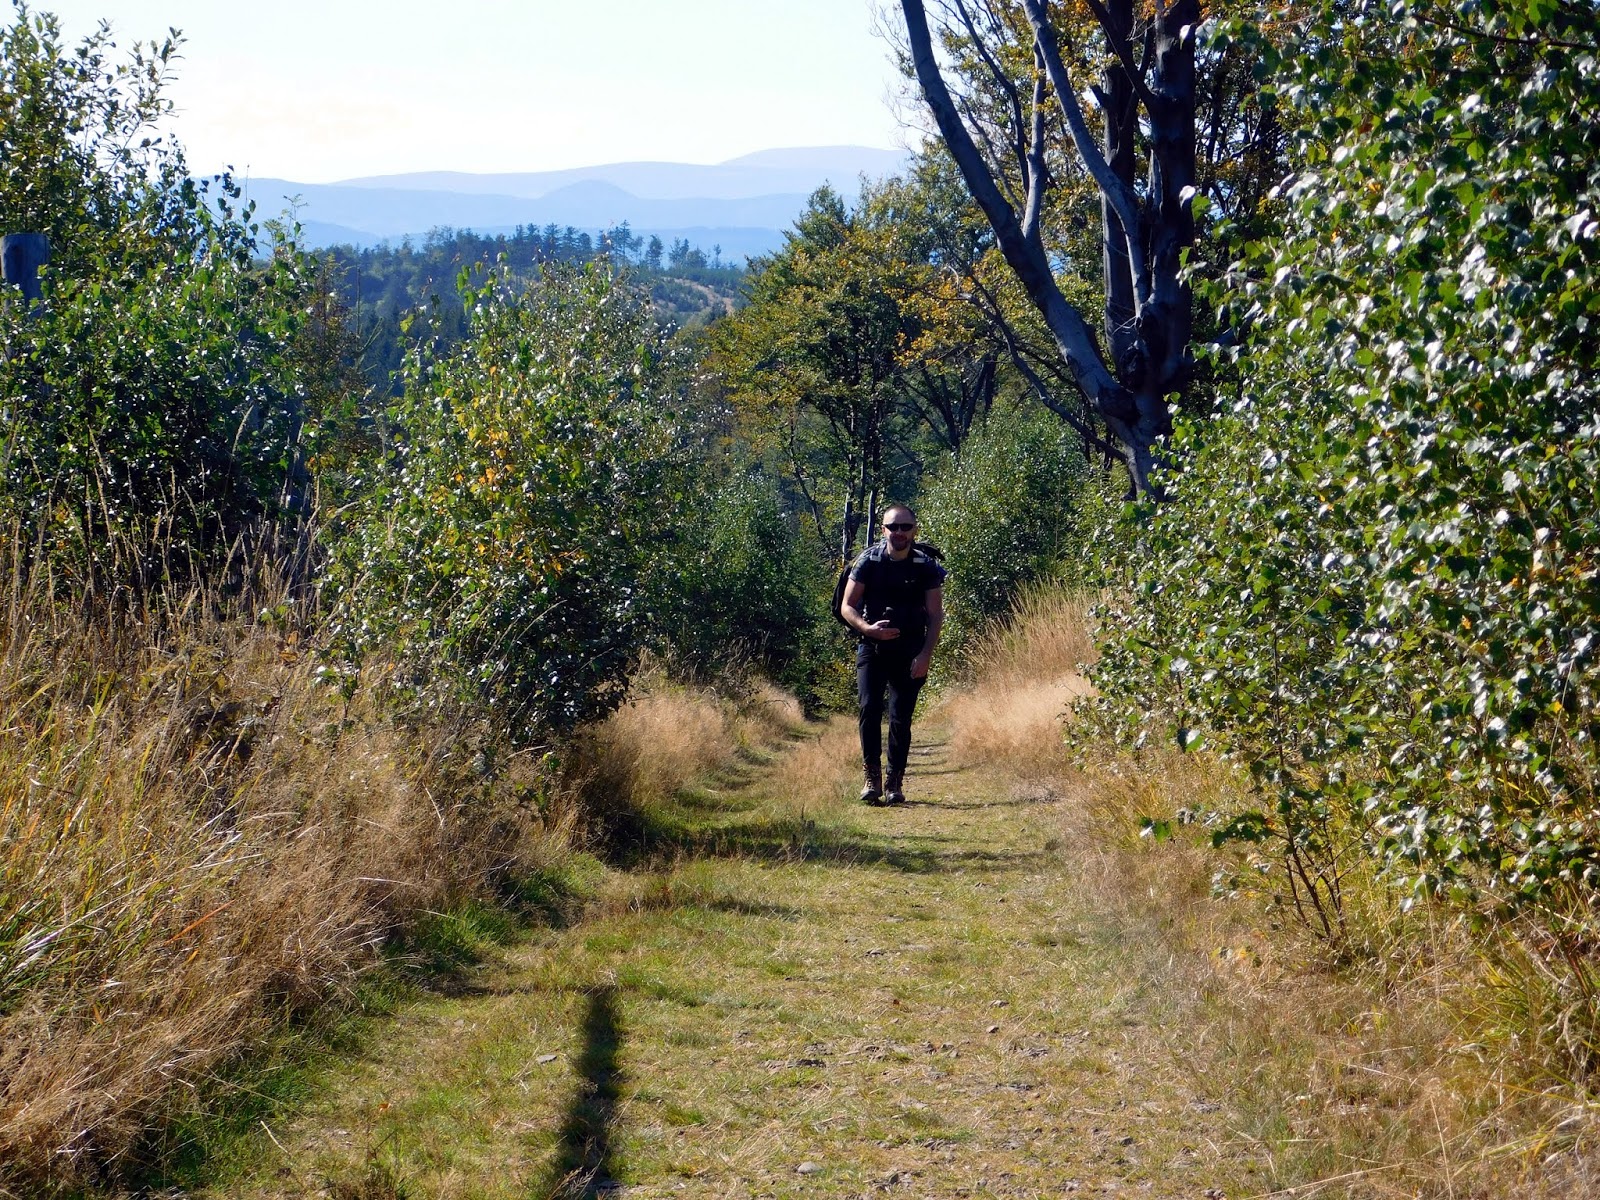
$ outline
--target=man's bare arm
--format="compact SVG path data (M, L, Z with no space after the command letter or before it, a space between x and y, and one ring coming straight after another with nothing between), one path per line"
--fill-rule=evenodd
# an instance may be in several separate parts
M913 661L911 667L911 675L915 678L924 678L928 674L933 654L938 642L944 621L944 614L941 586L927 590L925 601L928 618L928 629L925 643L921 651Z
M859 580L851 579L847 583L841 603L840 615L847 624L863 636L874 640L887 641L898 637L900 631L886 620L870 623L866 622L862 606L866 586Z

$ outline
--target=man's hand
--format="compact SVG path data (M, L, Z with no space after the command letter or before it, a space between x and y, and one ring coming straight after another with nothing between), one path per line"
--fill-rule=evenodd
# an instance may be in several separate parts
M884 619L866 626L865 631L866 636L875 640L884 641L894 640L900 636L900 630L891 624L889 620Z
M923 679L927 677L931 664L931 654L923 653L914 658L910 666L910 674L912 678Z

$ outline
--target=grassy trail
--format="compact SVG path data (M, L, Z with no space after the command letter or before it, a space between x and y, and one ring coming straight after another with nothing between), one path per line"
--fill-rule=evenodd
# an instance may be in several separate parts
M905 808L798 811L784 796L788 754L681 797L650 834L651 851L616 896L567 928L540 930L508 950L462 993L410 1005L364 1058L336 1069L317 1103L280 1128L252 1176L218 1187L214 1196L532 1197L1218 1196L1244 1182L1217 1108L1184 1066L1185 1008L1162 991L1166 964L1127 921L1093 912L1077 886L1061 796L1020 790L980 767L951 761L935 727L920 729ZM829 734L848 754L849 736Z

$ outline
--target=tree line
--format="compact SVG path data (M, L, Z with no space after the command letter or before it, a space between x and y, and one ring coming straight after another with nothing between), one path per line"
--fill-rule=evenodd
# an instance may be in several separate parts
M681 237L666 245L659 236L640 237L624 222L594 235L571 226L518 226L511 234L481 235L469 229L434 228L417 243L408 237L370 247L334 246L323 253L328 282L349 314L366 378L386 390L398 379L407 348L426 340L458 343L467 329L461 298L462 279L479 285L491 269L501 269L520 279L531 279L549 264L581 264L601 260L627 270L637 285L648 289L659 321L682 328L697 328L739 305L743 267L722 261L720 246L709 253Z

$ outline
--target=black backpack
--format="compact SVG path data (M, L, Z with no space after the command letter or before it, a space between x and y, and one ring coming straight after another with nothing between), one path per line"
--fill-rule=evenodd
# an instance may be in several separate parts
M853 634L857 632L840 613L846 588L848 584L850 572L860 555L858 555L842 568L837 578L833 596L831 612L834 618ZM933 544L918 541L913 543L913 551L919 551L936 561L943 562L943 552Z

